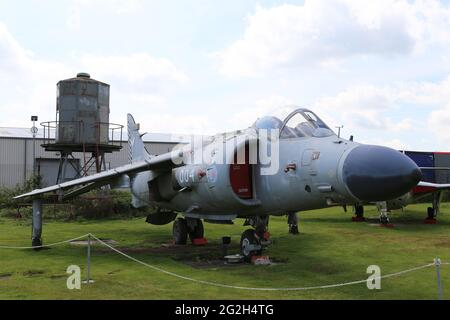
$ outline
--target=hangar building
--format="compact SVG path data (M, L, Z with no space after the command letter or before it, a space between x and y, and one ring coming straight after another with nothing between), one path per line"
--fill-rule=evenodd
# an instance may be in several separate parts
M29 128L8 128L0 127L0 187L14 187L22 184L33 175L33 136ZM35 140L36 168L37 172L41 174L43 180L42 187L55 184L58 174L60 154L57 152L46 152L41 146L44 142L44 137L41 129L38 133ZM152 134L147 134L143 137L147 149L151 155L157 155L165 153L172 150L177 144L187 141L188 137L180 135L175 135L154 133ZM123 147L119 152L115 152L105 155L106 165L107 169L111 169L128 163L128 150L126 141L115 141L115 143L121 143ZM75 168L82 168L83 153L73 153L74 159L69 167L68 177L77 175ZM120 140L125 140L126 134ZM89 173L95 173L95 170Z

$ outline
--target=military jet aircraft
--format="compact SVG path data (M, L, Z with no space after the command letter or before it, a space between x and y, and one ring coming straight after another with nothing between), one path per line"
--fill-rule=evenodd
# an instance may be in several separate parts
M269 216L291 215L290 227L295 229L297 222L292 218L294 213L333 206L340 206L373 202L382 203L405 195L421 181L421 171L411 159L398 151L386 147L362 144L340 138L312 111L302 108L296 108L285 118L270 116L259 118L250 128L224 134L218 134L205 141L194 142L166 154L152 156L146 151L137 125L132 116L128 114L128 127L130 164L90 176L20 195L16 199L28 197L38 198L47 193L56 193L61 201L105 185L113 186L125 177L129 177L129 184L132 194L134 207L157 206L157 212L147 218L147 222L157 225L173 223L173 237L176 244L186 244L188 236L191 240L204 237L203 221L213 223L230 223L237 218L245 218L245 225L252 226L242 234L240 245L242 253L247 259L259 254L270 242L268 228Z
M436 219L440 212L440 206L445 192L450 190L450 184L441 184L426 182L421 182L421 183L402 196L383 202L375 203L379 211L384 211L384 214L380 216L381 222L385 224L389 223L388 213L392 210L404 209L406 207L411 204L416 203L431 195L432 199L432 205L427 208L427 216L424 222L428 224L432 224L436 223ZM355 214L354 221L364 221L364 206L362 205L358 204L354 206L354 212ZM449 168L432 168L428 167L426 168L420 168L422 171L427 170L450 170Z

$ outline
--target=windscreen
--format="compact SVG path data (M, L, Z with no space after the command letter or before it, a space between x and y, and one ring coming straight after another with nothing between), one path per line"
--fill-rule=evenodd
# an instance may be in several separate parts
M254 126L257 130L262 129L276 129L280 131L280 138L285 139L304 137L327 137L335 134L320 118L311 111L306 109L292 107L290 106L277 109L270 113L270 115L260 118L255 122Z
M325 123L312 112L308 110L298 110L290 114L285 120L283 127L282 126L280 137L288 139L290 138L307 137L325 137L330 136L334 134Z

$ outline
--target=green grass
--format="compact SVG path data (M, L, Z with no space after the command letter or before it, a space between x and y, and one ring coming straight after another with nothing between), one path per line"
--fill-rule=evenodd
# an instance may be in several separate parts
M450 205L444 203L438 225L423 225L426 205L409 206L405 212L395 212L391 216L396 228L382 228L376 225L377 214L374 208L367 208L366 217L373 219L363 223L351 223L349 214L337 208L307 212L300 215L300 236L294 236L287 233L286 218L271 218L270 230L274 244L265 252L279 264L271 266L234 265L226 266L219 263L219 239L226 235L233 237L230 253L237 252L240 235L245 229L239 219L234 226L205 224L206 236L210 243L204 247L191 246L166 248L160 245L171 241L171 225L159 227L146 224L143 219L102 221L64 222L49 222L44 224L44 243L51 243L75 237L90 232L102 238L110 238L119 242L115 245L136 258L178 274L198 279L240 286L263 287L299 287L323 285L365 279L367 266L374 264L379 265L383 275L432 262L434 256L450 263ZM78 291L69 291L66 287L66 270L69 265L79 265L85 270L87 248L64 245L37 252L30 250L0 250L0 299L245 299L437 299L436 273L433 267L396 277L382 280L382 290L368 290L364 283L345 287L307 291L275 291L270 292L246 291L202 285L175 278L145 267L116 254L106 248L98 246L93 247L91 275L97 282ZM25 246L30 244L30 221L1 218L0 223L0 245ZM441 271L445 298L450 300L450 266L443 266Z

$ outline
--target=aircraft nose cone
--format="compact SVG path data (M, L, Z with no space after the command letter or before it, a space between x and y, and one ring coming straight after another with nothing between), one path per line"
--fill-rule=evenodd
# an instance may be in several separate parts
M383 201L390 200L405 194L420 182L422 174L419 168L410 158L398 151L386 147L367 145L361 145L352 150L348 155L344 162L343 169L343 179L352 194L362 201Z

